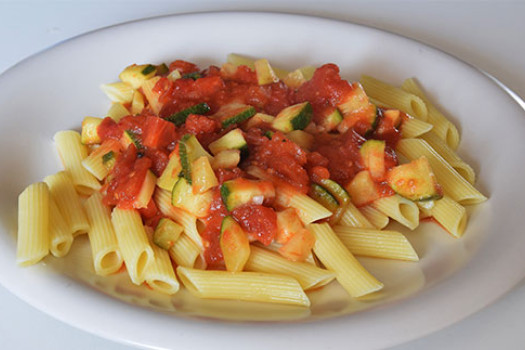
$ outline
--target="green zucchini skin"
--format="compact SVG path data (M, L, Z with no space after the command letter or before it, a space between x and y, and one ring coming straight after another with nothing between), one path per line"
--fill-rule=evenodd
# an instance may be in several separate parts
M154 231L153 236L153 242L158 246L163 249L168 250L172 247L180 235L183 229L182 227L171 220L167 218L161 218Z
M220 190L221 196L227 210L231 211L240 206L247 204L254 203L258 197L261 201L261 205L263 200L273 199L275 196L275 188L271 182L256 180L250 180L242 178L238 178L232 180L226 181L221 185Z
M232 115L222 120L221 123L223 129L227 128L232 125L237 124L239 124L249 119L255 115L256 111L254 107L252 106L246 106L246 107L237 111Z
M334 213L338 208L339 204L335 197L327 190L322 186L315 183L311 185L309 195L314 199L320 203L326 208Z
M287 107L282 110L278 114L272 122L272 127L277 130L287 133L296 130L302 130L307 127L311 120L313 115L313 110L311 104L308 102L305 102Z
M192 114L204 115L210 111L210 107L207 103L203 102L192 106L171 115L164 119L171 122L177 126L180 126L185 123L188 116Z

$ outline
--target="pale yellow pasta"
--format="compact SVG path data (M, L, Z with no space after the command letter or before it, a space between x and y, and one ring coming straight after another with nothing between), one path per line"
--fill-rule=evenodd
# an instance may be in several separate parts
M65 170L69 171L77 192L88 195L101 188L99 181L88 171L83 167L82 162L88 155L88 150L87 146L81 143L81 137L79 133L71 130L56 132L54 139Z
M414 230L419 224L419 209L417 204L396 194L388 197L383 197L376 200L371 204L377 210L401 224L412 230Z
M50 245L49 249L53 256L58 257L62 257L66 255L69 251L73 242L73 235L71 230L59 209L54 199L50 196L49 204L50 203L49 223Z
M165 294L174 294L178 291L180 286L175 274L168 252L154 244L151 244L154 254L154 258L145 271L145 281L152 289Z
M340 220L339 224L354 227L373 228L374 226L353 203L349 203L347 208L343 214Z
M184 286L194 295L200 298L211 299L227 299L275 303L286 304L309 307L310 301L304 292L298 281L291 277L282 275L278 275L256 272L235 272L204 270L200 270L179 266L177 269L177 274Z
M428 117L428 111L425 103L421 98L413 94L407 92L401 89L386 83L367 75L363 75L360 81L367 95L376 100L379 106L386 106L398 109L409 114L411 116L422 120L423 121L427 121Z
M472 167L460 158L455 151L451 148L441 139L434 133L428 133L420 137L424 140L438 153L448 162L451 167L455 170L470 183L474 184L476 179L476 175Z
M69 228L74 236L88 232L90 227L89 222L82 205L81 199L75 190L73 182L68 171L61 171L55 174L44 177L44 181L48 185L51 194L64 218L67 223Z
M388 216L378 210L371 205L366 205L359 208L360 211L374 227L378 229L382 229L388 225L389 221L390 221Z
M182 209L175 207L171 204L171 192L158 188L157 188L154 195L155 202L156 202L159 209L162 213L175 221L181 225L184 229L185 234L194 241L195 244L201 249L203 249L202 239L197 229L197 218L193 214L189 213Z
M303 224L305 225L318 220L330 217L333 213L310 197L299 192L289 187L283 186L279 186L276 190L276 203L281 206L295 208Z
M438 182L442 187L445 194L449 196L454 200L463 205L470 205L480 203L488 199L476 189L446 162L443 157L434 150L426 141L419 139L403 139L398 142L397 151L407 158L413 160L425 156L428 160L431 167L436 177Z
M184 233L179 236L179 237L174 243L174 244L169 250L169 254L176 264L180 266L189 267L194 267L200 269L206 269L206 263L203 256L203 250L190 238Z
M111 214L109 208L102 203L102 195L96 192L86 200L84 204L88 217L90 221L91 227L88 233L92 253L94 269L98 275L109 275L119 270L122 266L123 260L119 247L117 237L111 221Z
M50 239L49 237L50 195L48 187L45 183L39 182L30 185L18 196L18 234L16 260L17 264L21 266L28 266L36 263L48 255Z
M283 245L279 243L274 240L274 241L267 245L264 245L259 242L255 242L251 245L253 246L254 245L262 248L266 250L271 251L277 254L279 253L279 249L281 249ZM307 263L311 265L317 266L317 263L312 252L310 252L310 254L304 259L304 263Z
M345 246L355 255L391 259L414 261L418 261L419 257L410 243L404 235L396 231L387 230L365 229L341 226L337 226L333 229Z
M141 87L145 97L149 103L149 107L152 109L154 113L158 115L162 107L162 105L158 100L158 96L154 91L154 87L161 77L157 76L152 78L151 78L143 82Z
M447 196L445 196L441 199L435 201L434 206L430 210L431 216L453 236L457 238L462 236L466 227L467 221L467 214L465 208Z
M111 101L118 103L131 103L133 98L134 90L132 86L124 82L116 82L114 83L105 84L101 85L101 89Z
M117 122L124 117L130 115L130 113L128 109L120 103L116 102L111 104L111 106L106 114L106 116L111 118L112 119Z
M111 215L111 219L116 235L120 251L125 262L128 273L133 283L140 285L145 279L145 271L154 258L153 250L148 240L142 221L141 217L137 210L133 209L125 209L115 208Z
M430 102L414 79L411 78L404 81L402 85L402 89L419 97L426 103L428 110L428 122L434 125L432 132L436 134L441 139L451 148L455 150L458 146L460 141L459 133L455 125L452 123Z
M425 122L419 119L413 118L407 118L402 122L401 131L401 136L404 138L413 138L418 137L427 133L432 130L433 126L427 122Z
M328 223L322 224L311 224L306 227L314 234L316 241L313 249L316 256L328 270L335 272L337 280L352 297L360 297L377 291L383 288L383 284L368 272L344 245Z
M117 155L120 150L120 144L116 141L110 140L102 144L92 152L86 158L82 160L82 166L94 176L99 180L104 180L110 171L110 167L111 161L104 159L109 155L111 159L116 159Z
M131 114L134 115L140 114L144 108L145 104L144 97L140 92L136 90L134 93L132 102L131 107Z
M244 65L252 69L255 69L255 61L257 60L248 57L237 54L232 53L227 55L227 62L236 65L234 66ZM287 71L276 67L272 67L273 70L279 79L283 79L290 73ZM305 66L305 73L307 69Z
M269 250L252 245L249 258L244 268L247 271L263 272L277 274L281 274L293 277L298 281L303 289L306 290L322 287L332 281L336 277L333 272L317 267L309 263L303 262L293 262Z
M312 222L332 216L332 212L307 195L301 193L289 186L284 185L282 186L277 186L275 190L276 197L274 202L278 205L287 208L294 208L304 225L306 225ZM271 181L272 179L265 171L257 167L248 167L247 173L259 179Z

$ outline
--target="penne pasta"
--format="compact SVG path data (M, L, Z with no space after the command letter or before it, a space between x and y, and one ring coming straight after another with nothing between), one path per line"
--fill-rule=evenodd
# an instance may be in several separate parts
M381 258L414 261L418 261L419 257L410 243L403 234L397 231L355 228L342 226L335 226L334 230L342 242L350 251L353 255Z
M374 227L378 229L382 229L388 225L389 221L390 221L388 216L383 213L375 208L371 205L366 205L359 208L360 211Z
M82 166L94 176L99 180L105 179L114 164L117 157L120 152L120 143L115 140L109 139L103 143L88 156L82 160Z
M50 242L49 251L56 257L63 257L69 252L74 238L71 230L59 209L54 199L50 195L49 204L49 228Z
M349 203L347 208L343 214L339 223L342 225L354 227L372 228L374 227L371 222L367 219L359 209L357 209L353 203Z
M74 236L88 232L90 227L88 219L86 215L79 196L75 190L73 182L68 172L66 171L61 171L53 175L47 176L44 180L48 186L51 194L64 218L69 228Z
M398 109L407 113L411 116L424 121L428 121L428 110L426 105L421 98L413 94L369 76L363 75L360 81L365 91L369 96L377 101L379 106L387 106Z
M111 221L111 216L109 208L103 205L102 200L102 195L96 192L87 199L84 204L91 228L88 233L92 253L94 269L96 273L103 276L111 274L118 271L122 267L123 259L119 247L117 237Z
M314 253L328 270L335 272L337 280L352 297L360 297L377 291L383 288L383 284L380 282L364 268L344 245L329 225L325 223L323 224L311 224L307 227L314 235L316 239L314 249Z
M116 208L112 210L111 219L116 235L120 251L125 263L130 277L133 283L140 284L145 281L145 271L154 258L154 253L152 248L149 243L140 215L135 209L124 209Z
M412 230L414 230L419 224L419 211L418 207L415 203L396 194L392 196L379 198L370 205L380 212Z
M450 122L443 114L438 111L434 105L430 103L430 102L414 79L411 78L404 81L402 85L402 89L415 95L422 99L428 107L428 122L434 125L432 132L445 142L450 148L454 150L458 147L460 140L459 133L455 125Z
M211 299L230 299L295 305L309 307L310 301L297 281L291 277L282 275L277 275L255 272L235 272L204 270L200 270L179 266L177 269L177 274L186 288L194 295L200 298Z
M411 160L424 156L427 158L434 173L445 194L449 196L460 204L465 205L478 204L488 199L476 189L456 171L425 141L420 139L403 139L398 142L397 150L406 157Z
M245 266L245 270L250 271L262 272L287 275L296 279L304 290L319 288L331 282L335 277L334 273L315 266L310 263L292 262L275 253L265 249L252 245L250 256Z
M80 134L75 131L70 130L66 131L61 131L55 134L54 139L61 159L65 169L69 172L76 189L78 193L88 195L95 191L100 189L101 185L95 177L83 167L82 162L88 155L88 151L87 146L82 144Z
M175 274L168 252L154 244L151 244L154 254L154 258L150 264L147 267L145 271L145 281L152 289L165 294L174 294L178 291L180 286Z
M36 263L49 254L49 237L50 195L48 187L45 183L39 182L30 185L18 196L18 234L16 260L17 264L21 266L28 266Z
M427 122L425 122L419 119L413 118L406 118L402 123L401 130L401 134L403 138L412 138L419 137L427 133L432 130L433 126Z
M118 102L114 102L111 106L106 114L106 116L112 119L117 122L124 117L131 114L130 113L129 111L122 103Z
M182 209L175 207L171 204L171 192L158 188L155 192L154 197L161 212L181 225L184 229L185 234L201 249L203 249L203 245L202 240L199 233L197 229L197 218L193 215L187 212Z
M169 250L169 255L178 266L191 267L191 268L206 269L206 263L202 255L203 251L195 242L184 233L179 236L179 237L174 243L174 244Z
M451 148L441 139L434 133L429 133L420 137L424 140L440 155L444 158L446 162L464 178L470 183L474 185L476 178L475 173L471 166L469 165L460 158L455 151Z
M453 236L457 238L461 237L463 235L467 222L467 215L466 210L464 207L447 196L445 196L441 199L435 201L434 206L430 210L430 215Z

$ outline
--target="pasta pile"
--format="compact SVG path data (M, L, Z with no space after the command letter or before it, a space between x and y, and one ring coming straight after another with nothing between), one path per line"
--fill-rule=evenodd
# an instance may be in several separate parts
M402 164L414 164L424 157L442 190L437 197L414 200L397 193L361 203L356 195L361 189L343 185L334 188L343 192L337 199L333 210L313 196L288 186L273 184L270 192L250 197L247 202L259 205L270 196L286 229L294 219L301 233L299 247L304 256L286 255L285 243L260 244L233 223L231 235L242 233L229 246L221 244L227 269L208 269L204 251L210 247L201 234L209 208L198 205L191 207L184 201L193 196L200 201L214 188L221 187L223 201L226 195L213 174L223 162L242 159L242 149L224 148L219 142L208 144L213 156L196 141L186 140L177 147L187 146L198 155L189 160L194 173L190 176L169 162L159 177L150 171L145 176L152 186L143 186L131 209L107 204L104 198L116 160L126 147L138 147L132 133L118 141L97 142L97 127L103 118L85 117L81 134L75 131L59 131L54 138L65 169L25 188L19 197L17 263L21 266L36 264L50 253L57 258L67 254L76 236L88 233L96 273L105 276L118 272L124 264L132 282L138 285L144 284L161 293L174 294L180 289L180 283L198 298L233 299L287 304L309 307L308 291L322 287L335 280L355 299L383 289L384 285L362 266L355 256L412 261L420 259L403 233L384 228L393 220L413 231L423 218L432 218L454 237L461 237L468 221L465 206L480 203L488 199L474 188L475 172L455 152L460 140L457 128L431 104L414 79L408 79L398 88L364 75L359 83L367 94L363 98L376 108L406 113L395 150ZM156 87L161 75L173 81L183 78L178 70L160 72L162 66L132 65L120 76L123 81L102 86L104 91L113 103L107 115L116 122L129 115L137 115L146 110L158 115L163 105ZM253 61L237 55L230 55L224 69L246 66L257 72L260 85L282 81L289 86L299 86L310 79L314 69L309 67L290 72L271 68L266 60ZM154 232L162 222L152 224L141 215L152 203L164 220L162 224L169 233L169 241L157 241ZM310 122L309 126L281 131L291 140L307 149L311 143L305 130L312 127ZM256 166L245 169L254 183L265 184L273 180L272 174ZM278 128L273 116L255 115ZM180 198L173 195L175 186L185 185ZM247 246L248 254L241 259L239 245ZM207 176L200 182L195 177L197 169ZM232 258L228 261L227 249L232 249Z

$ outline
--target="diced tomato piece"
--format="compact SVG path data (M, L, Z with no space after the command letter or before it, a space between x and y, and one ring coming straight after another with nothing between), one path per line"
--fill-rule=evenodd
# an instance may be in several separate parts
M232 215L241 226L244 231L248 233L250 237L259 241L265 245L269 245L274 240L277 230L277 217L275 211L271 208L260 205L250 204L233 209Z
M174 124L163 119L159 118L155 116L147 116L144 124L144 128L143 132L142 139L143 146L154 148L164 148L175 138L176 132L175 126Z
M118 141L122 135L122 131L118 124L110 117L105 117L102 122L97 128L97 133L101 139L102 142L109 139L117 140Z
M182 60L177 60L172 62L171 62L169 66L169 71L171 72L175 70L178 70L181 74L185 74L194 72L199 71L199 70L198 66L192 63Z
M130 145L121 155L118 159L113 169L109 175L110 180L104 200L105 204L110 205L115 205L121 208L128 209L133 208L133 203L139 193L146 176L148 170L152 164L152 160L144 156L140 158L137 157L138 154L135 145Z

